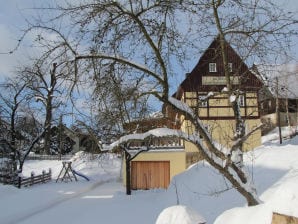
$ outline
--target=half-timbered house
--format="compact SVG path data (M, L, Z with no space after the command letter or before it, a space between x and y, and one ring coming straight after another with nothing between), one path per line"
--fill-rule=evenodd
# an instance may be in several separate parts
M228 148L233 144L233 136L235 128L235 116L228 96L224 90L226 86L226 80L224 72L224 67L218 38L216 38L205 51L192 71L186 75L185 79L180 85L174 96L187 104L197 113L214 140L218 142L222 147ZM260 115L258 105L258 92L262 86L262 82L250 70L233 48L226 42L226 50L231 77L230 77L233 88L240 91L239 101L242 118L245 120L246 130L248 131L260 124ZM257 131L245 141L244 150L250 150L261 144L261 132ZM182 122L181 129L190 134L194 132L194 128L192 124L182 116L181 121ZM197 150L191 143L185 142L185 148L188 155L193 156ZM209 93L212 97L206 97Z

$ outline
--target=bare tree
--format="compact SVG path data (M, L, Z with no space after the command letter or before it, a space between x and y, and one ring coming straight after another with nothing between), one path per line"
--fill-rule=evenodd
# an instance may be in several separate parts
M124 134L123 125L132 121L133 120L140 120L147 116L151 112L150 107L148 104L148 96L139 96L139 92L143 86L143 77L137 78L130 73L132 72L122 65L112 64L107 67L99 63L100 70L99 74L95 76L95 88L92 99L97 106L98 110L96 117L98 127L106 131L100 135L106 139L114 139Z
M65 45L65 39L61 39L61 46L67 46L74 58L75 74L83 74L86 69L85 61L103 62L107 64L118 64L130 69L136 80L145 77L144 88L136 92L138 96L153 95L162 102L174 108L195 126L195 131L191 136L179 131L167 130L167 135L178 136L194 144L206 160L224 176L246 199L249 205L257 205L259 201L255 191L243 167L242 161L234 161L230 154L225 154L216 146L196 113L187 105L169 96L171 75L176 73L173 64L184 66L187 49L197 50L195 42L203 42L206 37L218 37L221 44L220 52L224 66L227 90L228 95L239 96L239 91L231 85L225 45L226 41L236 46L243 59L251 59L252 56L262 58L268 53L276 55L288 42L284 41L286 36L295 33L295 29L292 25L297 23L292 14L284 11L268 0L243 2L234 0L229 1L219 0L203 0L194 2L189 0L170 1L166 0L152 1L136 1L132 0L120 1L101 0L88 3L71 4L66 2L63 6L57 7L61 14L55 18L69 17L72 24L72 29L78 40L82 40L84 44L88 43L90 47L76 51L69 43ZM231 102L233 107L237 126L235 134L235 143L232 147L232 152L241 155L243 143L255 130L246 133L244 129L244 122L240 115L238 101ZM135 134L121 139L112 146L123 144L129 139L135 139ZM200 141L200 136L204 139L205 145ZM154 135L154 132L148 132L147 135Z
M9 121L7 127L5 127L9 130L2 130L2 132L7 132L7 136L1 136L1 141L9 148L11 155L10 159L13 164L12 178L14 178L17 173L21 173L24 164L27 157L32 150L39 141L44 132L42 128L38 127L37 123L35 122L34 115L31 114L30 110L27 106L30 100L30 95L28 87L29 83L21 76L17 76L12 79L9 79L1 86L3 91L1 91L0 98L1 103L2 115ZM30 129L26 129L23 121L26 115L32 121L30 124Z
M18 115L20 112L21 104L25 102L24 101L28 100L26 96L24 93L28 83L23 80L21 80L7 79L5 83L1 85L3 92L2 90L0 94L1 106L3 113L2 111L2 116L6 117L7 120L9 125L8 126L9 130L8 131L8 135L6 139L4 138L10 146L11 149L13 154L12 156L12 160L16 162L17 156L17 133L16 126ZM17 167L15 166L14 168L16 172Z
M59 64L55 62L51 63L51 60L46 60L41 57L40 59L36 60L34 64L31 66L24 67L21 71L22 75L28 80L28 88L32 90L31 97L37 102L39 102L43 105L45 113L44 128L45 126L44 145L44 151L47 155L51 153L50 144L52 133L51 134L53 119L53 112L63 105L66 101L67 95L67 88L63 85L67 85L67 81L65 77L69 74L64 72L64 63ZM59 65L61 67L58 69Z

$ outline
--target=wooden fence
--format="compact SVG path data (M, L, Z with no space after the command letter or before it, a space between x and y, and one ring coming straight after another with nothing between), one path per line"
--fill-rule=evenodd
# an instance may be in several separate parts
M43 170L41 175L34 175L34 173L32 172L30 177L25 177L27 178L22 177L18 177L17 182L15 184L18 188L31 186L37 184L41 183L45 183L49 181L51 181L52 177L51 169L50 168L47 174L46 171Z
M51 180L52 180L52 174L50 168L48 172L44 171L42 171L42 174L38 175L36 175L32 172L30 177L24 177L12 176L11 173L7 172L4 171L6 170L0 170L0 183L13 185L19 188L24 187L26 187L41 183L45 183Z
M46 155L32 154L27 157L27 160L69 160L74 156L72 155Z

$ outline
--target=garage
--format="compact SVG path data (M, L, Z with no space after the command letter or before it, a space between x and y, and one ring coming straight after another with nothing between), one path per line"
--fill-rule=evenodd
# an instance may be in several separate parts
M146 190L146 189L161 188L167 188L170 182L170 161L132 161L131 168L131 185L133 190L141 189Z

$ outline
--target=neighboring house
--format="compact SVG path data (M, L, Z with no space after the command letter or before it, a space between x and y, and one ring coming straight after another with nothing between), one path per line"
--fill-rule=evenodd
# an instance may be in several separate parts
M225 147L231 147L235 126L235 118L227 94L221 93L226 85L220 48L218 39L215 39L205 51L192 71L188 74L183 82L179 85L178 90L173 96L178 99L186 103L196 111L210 133L213 139ZM196 147L190 143L178 139L179 147L170 145L166 148L159 148L154 145L153 149L148 152L144 152L140 154L132 161L131 168L132 189L146 189L156 187L167 187L171 178L186 169L192 164L202 159ZM240 102L242 117L245 121L247 132L260 124L260 116L258 106L258 92L262 86L262 82L255 76L227 42L227 51L232 82L235 87L241 90L241 94L239 98ZM152 119L146 121L130 124L129 130L140 130L144 132L150 129L164 126L171 128L178 128L190 134L194 131L193 125L187 120L185 120L183 114L179 114L169 106L164 105L163 110L164 117ZM261 132L259 129L244 142L244 150L251 150L261 144ZM209 98L208 100L200 103L198 101L205 98L209 92L214 92L214 97Z
M96 137L89 134L83 133L78 133L79 139L79 150L82 151L93 153L100 153L101 151L101 150L100 146L99 141Z
M284 64L282 65L260 65L255 67L255 72L260 74L263 77L264 87L260 93L259 97L260 103L260 113L262 121L267 123L273 128L278 125L278 114L280 118L280 126L297 126L298 122L298 64ZM279 108L279 114L278 112L277 108Z
M71 146L71 153L73 154L79 151L81 151L93 153L100 153L101 149L100 148L99 140L94 136L91 135L93 134L85 133L84 133L79 130L73 130L63 125L62 127L63 139L63 143L68 145L65 145L65 148ZM54 126L52 129L53 133L53 137L55 137L59 138L59 126Z
M79 142L80 140L78 134L64 125L60 126L60 125L56 126L51 127L51 153L54 154L62 154L62 155L70 153L73 154L81 150L80 147ZM42 138L39 143L35 148L34 151L37 153L43 153L44 151L44 139Z

